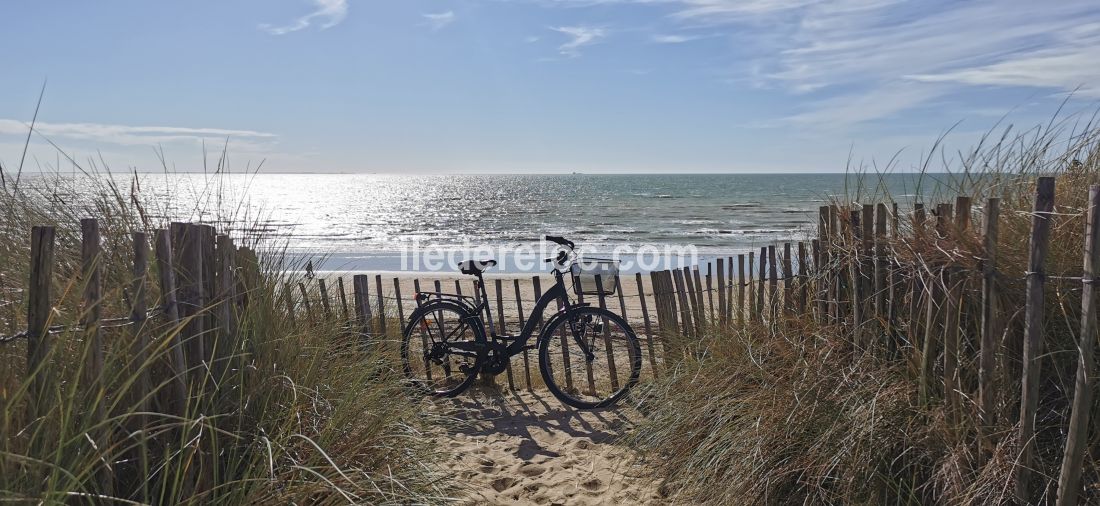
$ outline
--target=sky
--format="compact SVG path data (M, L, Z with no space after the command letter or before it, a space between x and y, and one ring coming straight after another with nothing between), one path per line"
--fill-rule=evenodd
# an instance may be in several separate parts
M1025 129L1047 122L1062 105L1062 117L1085 121L1096 111L1100 84L1100 2L1092 1L786 0L346 0L46 1L3 1L0 18L8 21L0 34L0 164L6 172L109 165L113 171L210 170L224 149L232 170L256 169L273 172L466 173L636 172L837 172L852 164L884 168L895 156L898 170L912 169L943 132L951 149L966 149L991 127ZM44 93L27 155L22 149L44 85Z

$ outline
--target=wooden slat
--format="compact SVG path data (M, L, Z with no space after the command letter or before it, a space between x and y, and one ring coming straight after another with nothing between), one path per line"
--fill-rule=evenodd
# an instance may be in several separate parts
M602 320L604 343L605 345L612 388L612 392L616 392L620 389L617 373L617 369L615 361L613 344L610 335L610 326L606 318ZM602 281L602 276L598 274L594 276L597 289L599 306L602 309L606 309L606 295Z
M1081 324L1078 340L1078 358L1073 401L1068 432L1058 482L1057 506L1076 506L1081 488L1080 480L1083 469L1085 452L1089 444L1089 430L1090 414L1093 410L1092 396L1095 385L1094 373L1095 365L1094 356L1097 310L1095 302L1095 284L1097 269L1100 264L1100 185L1091 185L1085 235L1085 248L1083 265L1082 306Z
M201 338L205 330L205 319L200 316L205 304L203 296L202 237L201 229L197 226L184 223L172 223L173 243L179 248L178 265L176 270L180 316L185 323L181 333L187 365L192 377L191 386L196 388L203 383L205 376L204 358L205 354L204 344Z
M387 334L387 325L385 311L385 305L383 293L382 276L377 274L375 277L376 293L378 312L378 334L384 338Z
M521 332L527 323L527 319L524 314L522 300L520 283L519 279L514 279L513 281L517 315L517 327ZM529 350L525 348L522 352L522 356L524 371L525 384L528 391L532 391L532 380L529 356Z
M289 321L292 326L296 325L296 319L294 298L293 291L289 282L284 282L282 291L285 302L288 317Z
M394 290L394 299L398 320L398 330L403 329L405 323L405 319L403 309L403 301L401 293L400 278L393 278Z
M303 282L298 282L297 284L301 297L302 304L308 321L311 325L316 322L312 308L307 288Z
M28 404L31 421L47 414L48 399L51 395L54 384L55 372L49 367L48 360L52 353L53 339L48 330L51 311L51 285L54 263L55 231L53 227L36 226L31 229L31 251L27 306L27 320L28 324L27 339L27 374L31 375L30 388L30 398Z
M767 247L768 263L768 285L767 302L769 309L768 313L771 319L773 326L778 320L778 313L781 305L778 284L778 270L776 250L775 245L770 245Z
M501 336L506 335L507 331L503 307L503 299L502 280L498 278L494 283L497 304L498 326L498 332ZM514 374L512 370L510 358L506 363L506 374L509 390L515 390L514 378ZM475 290L476 294L479 290Z
M745 320L746 287L748 284L745 275L745 254L737 254L738 264L737 285L738 295L737 324L743 328ZM749 270L751 275L751 263Z
M342 277L337 277L337 284L338 296L342 310L342 313L344 320L348 320L350 317L344 282Z
M694 335L692 317L685 293L686 290L684 280L683 272L679 269L673 269L672 272L675 288L674 292L679 305L679 311L682 324L683 335L689 337Z
M319 277L318 280L319 293L323 312L323 316L327 319L331 319L333 315L330 298L326 281L323 277Z
M650 317L647 305L643 279L641 273L636 273L635 276L639 300L645 331L649 358L654 376L657 377L659 373L657 368L655 348Z
M798 264L797 285L798 289L797 306L796 307L799 317L807 312L809 292L808 287L808 277L809 267L805 242L801 241L797 243L798 257Z
M791 242L784 242L782 260L783 298L782 307L785 312L790 312L795 308L794 295L794 289L795 278L793 268Z
M728 321L729 309L727 293L727 285L725 263L722 258L718 258L716 262L716 276L718 295L718 324L724 328L728 325Z
M158 283L160 287L160 301L161 311L169 325L178 325L179 319L178 307L176 299L177 293L173 268L174 262L172 256L173 252L168 231L161 229L157 229L154 234L155 252L158 274ZM168 352L168 362L170 373L170 413L179 416L185 415L187 394L186 382L187 370L181 338L177 333L174 342L169 345Z
M217 320L219 324L219 331L215 334L216 339L213 353L215 377L221 382L230 367L230 360L239 353L237 312L236 307L236 249L231 238L226 235L217 235L216 240L216 282Z
M1034 455L1035 418L1039 396L1040 356L1043 334L1045 269L1045 262L1048 249L1055 193L1055 179L1051 177L1040 177L1037 184L1034 210L1032 220L1027 280L1027 293L1025 311L1025 330L1022 367L1021 397L1018 440L1022 448L1016 464L1016 499L1021 503L1033 502L1031 491L1032 470Z
M999 334L997 308L996 258L999 230L1000 198L989 198L986 203L984 215L983 246L984 257L981 262L982 278L982 331L979 355L979 420L983 429L983 434L988 434L995 422L996 391L994 386L995 370L996 341Z
M91 411L91 415L96 422L105 421L105 405L108 401L105 381L104 360L104 343L101 325L102 313L102 260L100 248L101 239L98 221L94 219L80 219L82 238L81 258L82 262L83 302L82 320L88 361L85 365L85 384L88 389L88 398L84 401ZM114 478L110 466L103 465L96 468L96 480L101 493L108 496L112 495ZM97 448L105 450L111 447L110 424L103 424L90 431Z
M354 275L352 280L353 298L356 314L361 330L361 338L365 344L373 333L373 321L372 312L369 295L369 287L370 281L368 275Z

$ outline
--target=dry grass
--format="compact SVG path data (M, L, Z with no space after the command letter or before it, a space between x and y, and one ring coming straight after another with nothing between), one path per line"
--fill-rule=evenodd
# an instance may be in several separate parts
M149 360L138 364L132 351L133 327L108 331L103 391L90 387L81 377L90 352L80 332L58 334L48 370L56 379L43 417L30 419L27 407L31 375L25 371L26 341L0 345L0 405L0 500L63 503L94 496L158 503L445 503L453 490L422 430L429 423L417 412L416 403L394 402L408 396L383 348L365 346L336 319L290 323L278 294L279 279L295 279L296 266L282 264L280 244L268 237L244 234L252 227L239 203L220 201L219 178L214 176L195 209L222 219L219 227L260 251L263 278L240 317L240 331L230 370L222 377L210 377L204 392L196 391L183 416L169 415L167 352L180 327L154 318L140 330L150 337ZM127 315L124 288L131 282L129 233L165 226L161 200L153 200L139 191L135 180L92 172L74 176L25 176L15 189L10 172L0 195L0 333L9 334L24 327L29 254L29 230L32 225L54 225L58 230L52 324L73 324L80 319L79 218L98 217L103 235L104 315ZM134 394L140 372L151 372L156 380L148 413ZM109 446L95 445L93 435L108 433ZM109 476L113 487L103 488L97 476ZM144 416L149 421L147 431L136 430ZM98 407L108 414L105 420L93 415ZM150 276L149 294L160 294Z
M1080 281L1056 279L1081 275L1088 185L1100 183L1100 128L1063 121L1017 135L992 136L972 153L944 163L955 172L949 177L930 174L944 191L899 203L903 211L920 201L931 209L936 202L953 202L956 194L972 196L977 212L968 231L948 225L942 238L911 224L903 213L899 237L891 242L892 253L905 265L923 268L948 263L969 271L963 294L964 323L960 351L962 410L960 421L951 423L943 406L942 335L936 351L932 402L923 407L918 400L919 352L924 335L910 331L907 298L895 328L901 341L897 356L888 355L885 334L875 333L870 347L863 348L847 326L822 325L806 317L785 321L777 333L763 326L711 332L703 339L682 343L688 356L639 396L651 418L630 441L641 449L658 453L670 487L696 502L715 504L773 503L794 504L1005 504L1013 502L1013 467L1018 455L1017 428L1025 274L1036 176L1057 175L1056 212L1047 267L1048 283L1036 441L1036 500L1052 503L1064 444L1077 357L1075 343L1080 322ZM998 321L1003 332L998 340L995 421L985 432L978 429L977 360L981 290L978 261L984 257L980 232L982 206L988 196L1002 198L998 256ZM1100 431L1093 430L1084 473L1085 501L1100 501ZM839 204L893 201L871 174L862 174ZM1093 404L1094 426L1100 404Z

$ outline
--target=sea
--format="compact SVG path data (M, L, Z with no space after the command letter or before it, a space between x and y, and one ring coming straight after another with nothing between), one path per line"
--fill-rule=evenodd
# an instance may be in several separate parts
M756 250L765 245L807 239L816 233L818 207L827 201L879 201L887 194L905 209L917 194L932 195L955 183L951 176L927 174L662 174L607 175L585 174L543 175L242 174L140 174L140 192L160 214L174 220L201 220L234 224L237 233L261 234L275 239L293 258L308 259L313 270L362 271L452 270L459 258L496 258L496 272L545 271L541 258L552 255L556 246L541 240L548 234L571 239L587 256L634 255L638 265L622 265L629 272L669 266L642 266L641 255L650 253L655 260L671 261L680 247L693 251L689 264ZM435 265L424 259L433 253L445 257Z

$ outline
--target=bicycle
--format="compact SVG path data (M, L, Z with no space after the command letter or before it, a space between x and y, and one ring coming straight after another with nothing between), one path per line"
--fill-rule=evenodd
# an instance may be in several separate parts
M636 333L620 315L583 301L584 291L580 276L585 273L585 260L578 261L574 243L561 237L547 235L546 239L561 246L556 256L544 261L553 264L554 283L538 300L519 334L498 335L493 324L492 312L482 273L497 263L493 260L465 260L458 265L461 273L475 276L480 301L470 296L422 291L415 295L417 306L403 331L401 354L405 377L417 388L431 396L456 397L471 385L478 373L499 374L507 368L511 357L537 348L541 377L552 394L566 404L579 409L595 409L610 406L622 398L638 381L642 360ZM571 301L564 281L567 274L571 275L578 301ZM556 301L559 309L538 328L544 310ZM620 381L617 359L626 361L625 381ZM594 278L604 285L615 280L607 275ZM537 328L538 336L535 344L527 345Z

